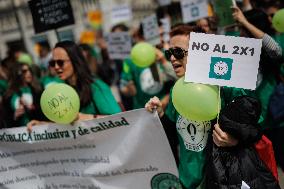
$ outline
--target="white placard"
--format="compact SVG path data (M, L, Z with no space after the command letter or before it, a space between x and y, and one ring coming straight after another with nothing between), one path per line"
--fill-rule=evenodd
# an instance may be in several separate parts
M162 6L170 5L171 4L171 0L158 0L159 5Z
M110 57L110 59L124 59L129 57L132 45L131 41L131 37L128 32L116 32L114 33L109 33L106 38L107 46L108 53Z
M243 181L242 182L241 189L249 189L251 188L247 185L248 184Z
M124 5L116 5L112 8L111 13L111 21L113 25L118 23L130 21L132 20L132 11L131 7L127 4L122 4Z
M260 56L262 43L261 39L228 36L211 34L197 33L192 32L190 35L188 54L188 58L186 68L185 81L190 82L233 87L242 88L254 90L256 88L256 84L258 71Z
M46 125L34 127L32 132L28 134L25 127L10 129L4 129L0 131L0 188L11 189L95 189L132 189L159 188L155 186L161 182L165 182L167 188L178 188L178 174L174 159L166 136L157 114L152 114L143 109L133 111L122 113L99 119L82 122L76 122L74 126L68 125Z
M192 22L205 17L208 17L208 8L207 1L205 0L182 0L181 2L181 6L182 12L183 22L186 23Z
M163 38L164 42L169 42L170 38L169 33L171 29L171 25L170 20L169 18L164 18L160 19L161 24L162 22L163 34Z
M152 15L147 17L142 20L142 24L144 36L145 40L150 43L154 45L160 44L159 28L157 18L155 14Z

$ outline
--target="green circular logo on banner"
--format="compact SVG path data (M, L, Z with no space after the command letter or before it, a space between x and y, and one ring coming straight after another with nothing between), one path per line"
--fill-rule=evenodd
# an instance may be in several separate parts
M182 187L180 183L178 178L174 175L170 173L159 173L152 178L151 183L151 189L182 189Z

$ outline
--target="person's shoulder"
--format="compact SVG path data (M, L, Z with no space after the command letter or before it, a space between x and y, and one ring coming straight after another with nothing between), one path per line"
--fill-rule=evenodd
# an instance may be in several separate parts
M109 86L102 80L98 78L94 78L92 84L91 83L92 88L109 88Z

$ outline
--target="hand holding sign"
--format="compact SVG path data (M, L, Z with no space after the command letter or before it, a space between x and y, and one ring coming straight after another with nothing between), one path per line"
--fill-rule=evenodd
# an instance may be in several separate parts
M240 7L235 6L233 8L232 6L233 13L232 15L234 19L238 22L243 25L245 25L246 22L248 22L242 11L238 8Z
M70 123L75 120L77 116L79 111L80 103L79 97L75 90L73 88L66 84L52 84L44 90L40 100L40 105L43 112L48 119L57 123L66 124Z

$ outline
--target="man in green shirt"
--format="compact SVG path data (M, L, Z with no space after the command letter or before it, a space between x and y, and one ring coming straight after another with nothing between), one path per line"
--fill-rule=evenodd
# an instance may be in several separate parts
M165 82L163 81L155 81L152 75L151 69L149 67L143 68L137 66L133 63L131 59L126 59L123 63L123 70L121 74L120 85L120 89L122 93L126 96L132 96L133 98L133 109L143 108L145 104L150 98L154 96L159 96L157 97L162 98L164 97L168 94L168 90L165 86ZM163 75L164 69L162 68L164 67L159 64L157 64L159 75ZM161 76L160 79L162 80Z

